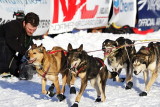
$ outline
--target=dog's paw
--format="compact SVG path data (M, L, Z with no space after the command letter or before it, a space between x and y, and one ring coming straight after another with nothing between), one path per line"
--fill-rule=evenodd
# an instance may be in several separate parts
M101 102L101 98L98 97L95 101L96 102Z
M58 94L57 97L59 100L59 101L63 101L66 97L62 94Z
M125 81L125 78L120 78L120 81L123 82Z
M71 107L78 107L78 103L74 103Z
M133 82L129 81L131 82L128 82L125 88L127 91L127 89L131 89L133 86Z
M48 90L51 91L53 91L55 86L53 85L55 84L51 84L51 85Z
M147 96L147 93L146 92L142 92L138 95L141 96Z
M47 94L51 97L53 97L56 93L51 92L53 91L48 91Z
M113 78L113 81L116 81L116 78Z
M75 87L71 87L70 90L70 94L76 94L76 90Z

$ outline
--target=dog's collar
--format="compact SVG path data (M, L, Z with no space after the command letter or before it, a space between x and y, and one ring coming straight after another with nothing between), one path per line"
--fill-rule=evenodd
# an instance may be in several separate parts
M70 68L70 71L77 76L78 76L79 73L84 70L87 66L85 65L80 65L82 66L78 69L75 67Z
M83 66L79 69L78 68L77 75L87 67L85 65Z
M76 74L77 77L78 75L81 71L85 70L87 66L86 67L86 63L82 65L81 66L79 69L77 69L74 67L70 69L70 70ZM100 69L101 71L102 67L106 66L105 65L104 62L101 60L97 58L94 58L103 65L102 66Z
M42 76L44 79L45 77L48 72L50 68L50 65L45 72L44 70L44 74Z
M41 65L34 65L38 67L38 70L43 70L43 66Z
M46 71L44 69L42 65L35 65L38 66L39 69L37 70L42 70L43 72L43 74L38 72L38 74L44 78L45 78L45 77L47 74L50 68L50 66L48 67Z

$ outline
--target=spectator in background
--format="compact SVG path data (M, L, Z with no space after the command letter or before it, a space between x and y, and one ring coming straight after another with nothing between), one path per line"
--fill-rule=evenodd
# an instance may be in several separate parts
M8 72L12 75L19 77L19 66L25 61L25 57L24 56L26 52L33 43L32 38L33 33L36 31L37 27L39 24L39 16L36 14L32 12L31 12L27 14L26 15L23 20L14 20L0 26L0 73Z

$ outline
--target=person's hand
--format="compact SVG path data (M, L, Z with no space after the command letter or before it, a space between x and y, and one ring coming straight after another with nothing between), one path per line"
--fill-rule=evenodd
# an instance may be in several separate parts
M21 62L23 62L27 61L27 59L25 55L23 55L21 59Z

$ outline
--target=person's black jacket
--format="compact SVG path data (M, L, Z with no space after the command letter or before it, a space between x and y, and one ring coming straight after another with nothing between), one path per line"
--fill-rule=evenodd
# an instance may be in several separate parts
M20 62L19 62L22 56L25 55L25 54L29 47L33 44L32 37L27 35L24 28L23 27L23 22L18 20L14 20L2 25L0 25L0 73L1 73L5 72L9 70L9 72L15 72L15 69L16 71L18 67ZM17 51L19 53L18 57L16 56L15 55ZM13 59L15 60L12 60Z
M18 20L14 20L10 22L3 25L2 28L2 32L0 32L0 34L2 37L3 35L7 44L14 53L17 52L18 52L22 55L26 54L25 53L28 49L31 44L33 44L32 38L31 37L26 35L25 29L23 27L23 22Z

